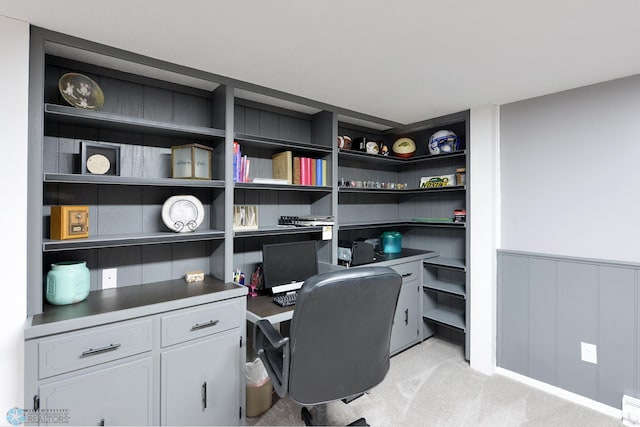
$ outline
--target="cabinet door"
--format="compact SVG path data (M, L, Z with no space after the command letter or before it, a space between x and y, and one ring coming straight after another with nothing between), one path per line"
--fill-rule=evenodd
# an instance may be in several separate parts
M238 392L240 385L240 335L237 332L217 335L211 338L191 344L179 346L174 349L163 352L161 356L161 424L166 425L237 425L239 421L239 411L240 405Z
M390 350L392 354L418 341L418 282L413 281L402 285L395 314L391 337Z
M81 374L68 379L52 382L39 387L40 401L40 424L46 425L50 423L55 424L63 421L69 425L153 425L152 408L153 361L151 357L85 374Z

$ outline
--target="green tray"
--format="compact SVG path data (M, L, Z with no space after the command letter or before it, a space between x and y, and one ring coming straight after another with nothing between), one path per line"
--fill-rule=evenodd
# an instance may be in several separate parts
M453 218L415 218L411 220L414 222L435 223L451 223L453 222Z

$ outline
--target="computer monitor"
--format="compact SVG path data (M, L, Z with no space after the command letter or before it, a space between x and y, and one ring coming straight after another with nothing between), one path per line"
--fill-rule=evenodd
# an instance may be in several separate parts
M264 289L274 294L299 289L304 281L310 277L318 273L318 266L316 241L300 241L298 242L272 244L265 244L262 249L263 261L263 271Z

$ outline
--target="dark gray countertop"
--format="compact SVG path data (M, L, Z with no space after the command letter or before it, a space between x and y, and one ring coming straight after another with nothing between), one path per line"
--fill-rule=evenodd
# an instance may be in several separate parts
M187 283L182 279L91 292L86 300L75 304L58 306L45 304L43 313L28 318L25 330L25 338L29 339L38 336L123 320L187 307L247 295L247 287L231 283L227 283L206 275L204 282L194 283Z

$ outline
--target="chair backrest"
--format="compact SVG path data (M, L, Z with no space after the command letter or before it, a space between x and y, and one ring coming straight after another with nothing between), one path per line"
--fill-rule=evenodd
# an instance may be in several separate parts
M290 330L290 346L289 396L295 401L302 404L317 404L345 398L367 391L383 380L389 368L390 339L392 325L402 280L400 275L389 267L363 267L342 270L314 276L306 281L299 292Z

